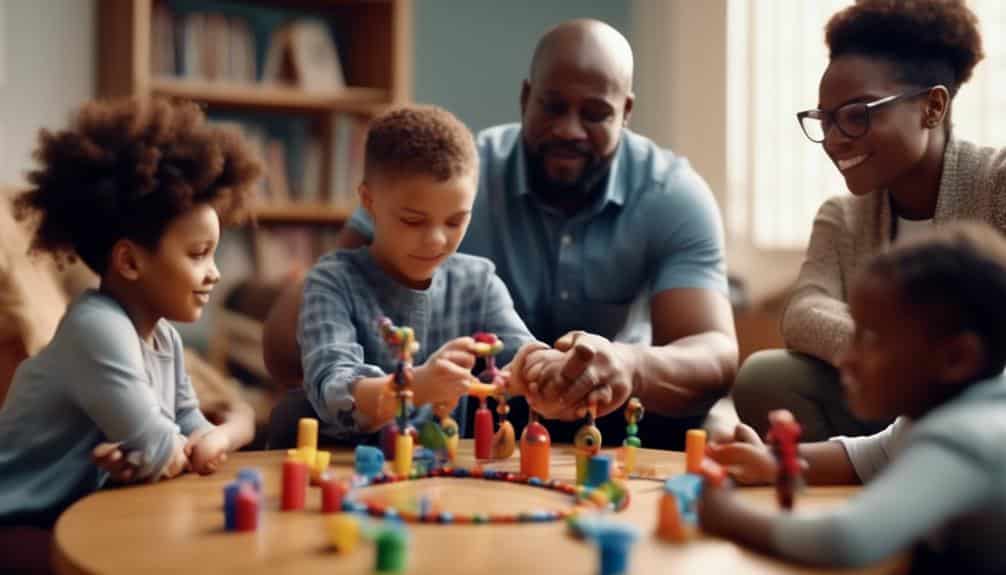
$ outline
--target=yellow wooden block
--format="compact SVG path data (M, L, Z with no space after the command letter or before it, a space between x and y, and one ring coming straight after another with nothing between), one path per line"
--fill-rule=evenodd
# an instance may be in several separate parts
M314 465L311 468L311 475L313 480L316 481L320 480L329 466L331 459L331 452L327 451L317 451L315 455Z
M330 545L339 553L350 553L355 549L358 543L360 534L359 522L357 518L351 514L345 513L339 513L329 517L327 525Z
M310 447L313 451L317 449L318 427L318 420L313 418L301 418L298 423L298 435L297 444L298 448Z
M622 447L623 465L623 473L627 476L633 473L635 469L637 457L637 447L627 445Z
M395 459L393 463L393 468L396 475L403 476L409 475L412 466L413 450L413 439L411 435L407 434L397 434L395 446Z

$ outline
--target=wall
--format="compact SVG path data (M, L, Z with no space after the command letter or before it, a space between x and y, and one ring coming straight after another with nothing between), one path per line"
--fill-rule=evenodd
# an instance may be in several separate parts
M705 178L723 211L727 197L727 91L729 87L727 72L727 0L631 0L631 38L636 56L636 102L632 125L635 130L687 157L700 174ZM748 239L727 229L726 234L729 272L744 278L753 300L772 296L789 287L796 277L804 251L768 252L754 248Z
M605 21L629 36L630 1L624 0L414 0L414 33L415 49L413 97L416 101L440 105L454 112L475 131L494 125L519 120L519 94L521 81L525 78L536 41L546 29L569 18L590 17Z
M26 170L32 167L31 154L40 127L58 128L64 126L71 112L84 101L92 97L96 89L96 5L95 0L1 0L0 5L0 126L0 183L22 183Z

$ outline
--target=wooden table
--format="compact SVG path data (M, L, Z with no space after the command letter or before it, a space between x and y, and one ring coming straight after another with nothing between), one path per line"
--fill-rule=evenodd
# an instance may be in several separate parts
M59 573L133 573L154 570L183 573L250 573L288 571L292 573L372 573L375 557L373 544L364 543L350 555L337 555L328 548L324 518L320 513L320 489L311 488L304 511L278 512L283 451L237 452L216 475L202 477L190 475L157 484L101 491L78 502L60 517L55 529L54 560ZM523 573L588 574L598 571L598 553L591 544L571 538L564 523L500 525L410 525L409 573L465 573L518 575ZM631 573L815 573L813 569L782 562L747 550L725 540L700 535L685 544L664 543L653 536L662 484L651 480L629 481L632 498L629 508L609 519L635 524L643 532L631 555ZM571 506L570 497L537 488L482 480L439 478L367 488L373 490L439 490L444 510L510 512ZM222 489L242 467L260 467L264 480L264 504L258 531L245 534L223 530ZM809 488L797 501L801 510L830 508L839 504L856 490L851 488ZM662 476L683 472L684 454L657 450L640 450L640 465L654 465ZM551 457L554 477L572 481L576 469L571 448L556 447ZM769 488L742 489L743 496L759 505L775 507L774 492ZM340 476L351 474L352 452L333 453L333 464ZM462 441L458 465L472 466L472 442ZM516 454L511 459L485 466L489 468L517 471L520 462ZM897 563L889 562L858 573L889 573Z

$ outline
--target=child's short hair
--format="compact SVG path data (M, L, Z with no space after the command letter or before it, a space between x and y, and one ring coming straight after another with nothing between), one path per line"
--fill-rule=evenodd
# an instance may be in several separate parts
M34 156L41 166L27 175L32 188L15 198L15 209L19 219L35 216L39 221L30 249L51 252L59 260L80 258L95 272L103 276L111 249L119 239L129 239L154 250L170 221L198 204L211 203L225 223L240 220L262 167L238 132L209 124L199 106L191 103L172 103L162 100L93 101L80 107L69 129L53 133L42 129Z
M896 247L873 258L866 271L894 281L903 298L911 305L934 312L931 318L931 327L949 332L972 331L983 341L986 355L985 369L977 376L983 379L1001 373L1006 365L1006 238L990 225L978 222L955 222L917 239Z
M375 119L370 126L367 136L365 154L364 179L369 181L378 176L404 176L427 175L440 182L477 172L478 158L473 137L469 129L451 113L439 107L414 105L392 110Z

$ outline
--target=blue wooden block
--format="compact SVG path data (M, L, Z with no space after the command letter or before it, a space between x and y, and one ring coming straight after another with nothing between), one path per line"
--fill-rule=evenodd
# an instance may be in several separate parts
M231 531L236 529L236 499L242 483L239 481L234 481L224 486L224 507L225 529Z

